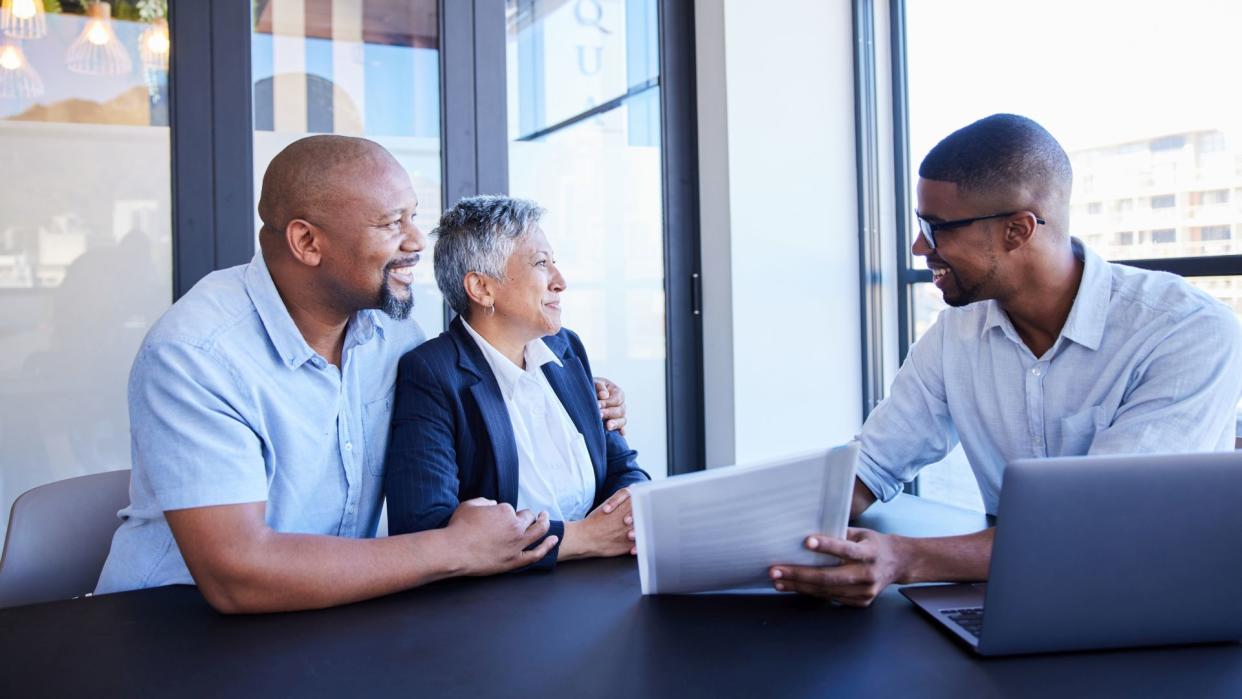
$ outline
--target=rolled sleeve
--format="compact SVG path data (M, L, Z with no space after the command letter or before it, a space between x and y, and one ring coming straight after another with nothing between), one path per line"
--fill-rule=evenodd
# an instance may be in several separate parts
M895 498L923 467L944 457L957 444L957 435L946 398L943 371L943 323L938 320L919 341L915 343L893 382L890 395L873 410L856 438L861 446L856 475L879 500L887 502Z
M260 439L246 422L238 406L244 395L227 364L209 351L187 343L165 341L144 346L134 366L128 387L135 470L142 472L151 485L159 509L166 511L197 507L263 501L267 500L267 477Z

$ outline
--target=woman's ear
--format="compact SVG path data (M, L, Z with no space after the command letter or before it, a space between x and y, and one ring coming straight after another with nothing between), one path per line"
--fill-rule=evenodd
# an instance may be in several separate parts
M473 271L466 274L463 285L469 299L474 303L484 308L493 307L495 302L495 280L490 277Z

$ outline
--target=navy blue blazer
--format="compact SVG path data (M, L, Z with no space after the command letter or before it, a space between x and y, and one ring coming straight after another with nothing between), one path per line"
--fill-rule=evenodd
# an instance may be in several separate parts
M444 527L460 502L480 496L517 506L519 472L516 444L510 419L499 385L480 348L457 317L445 332L404 355L399 364L384 473L390 534L399 534ZM636 464L636 454L618 433L604 431L587 355L577 334L565 329L542 339L563 365L548 362L542 368L552 388L585 441L596 475L595 507L622 487L650 479ZM563 541L565 523L553 520L548 533ZM536 567L554 567L560 543Z

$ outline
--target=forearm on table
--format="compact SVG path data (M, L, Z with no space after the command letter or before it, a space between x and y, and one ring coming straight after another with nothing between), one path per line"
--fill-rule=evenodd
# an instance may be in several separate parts
M994 527L972 534L947 537L930 537L926 538L894 536L894 542L900 551L901 569L897 582L904 584L928 582L967 582L982 581L987 579L994 534Z
M200 589L211 605L222 613L256 613L321 608L354 602L403 590L462 573L457 552L446 530L437 530L376 539L357 539L331 536L281 533L268 530L240 549L231 551L227 560L198 562L191 570Z
M563 537L557 551L557 562L589 557L594 555L593 546L589 536L589 527L584 519L577 521L567 521L563 523L564 528Z

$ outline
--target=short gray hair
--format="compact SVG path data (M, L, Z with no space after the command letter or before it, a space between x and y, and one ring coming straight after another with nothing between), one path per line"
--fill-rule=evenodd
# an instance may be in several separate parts
M519 239L537 225L544 211L532 201L497 195L481 195L462 199L442 215L432 235L436 240L433 256L434 271L437 284L446 301L455 312L464 317L469 316L470 302L464 286L465 275L472 272L503 280L505 276L505 266Z

